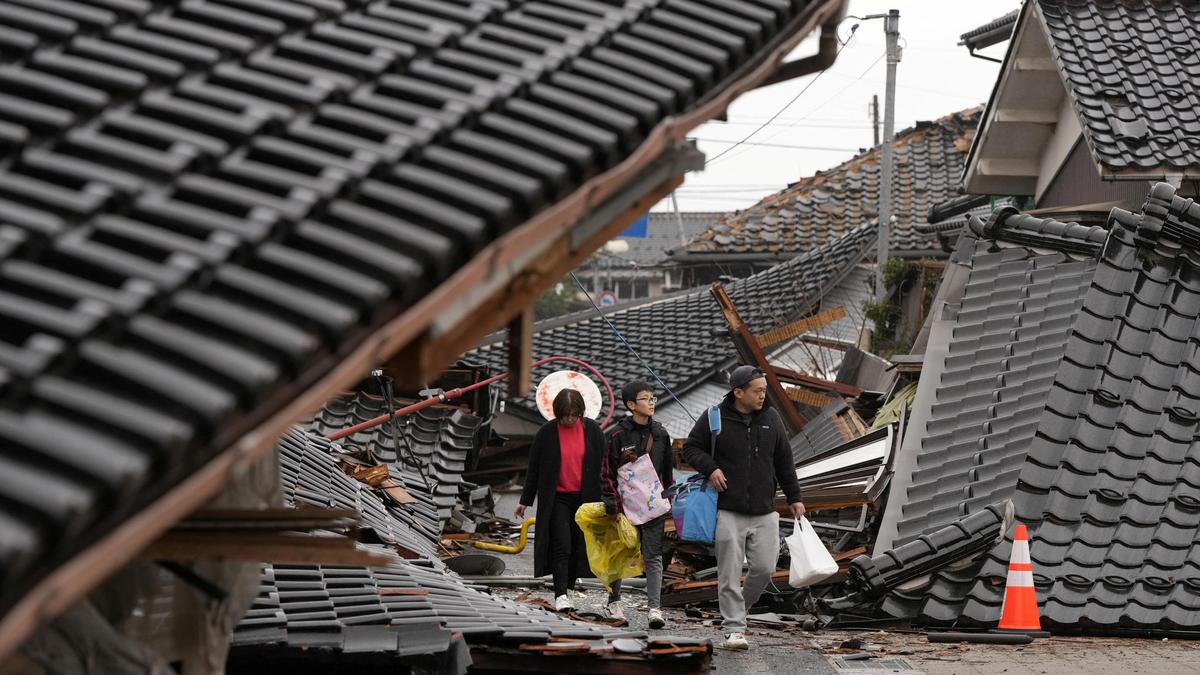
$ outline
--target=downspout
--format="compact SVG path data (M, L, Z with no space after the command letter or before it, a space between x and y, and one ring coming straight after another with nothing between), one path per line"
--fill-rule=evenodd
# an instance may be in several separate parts
M829 67L834 63L838 51L837 26L836 22L822 25L818 50L816 54L793 61L783 63L764 83L760 84L758 88L775 84L821 71Z

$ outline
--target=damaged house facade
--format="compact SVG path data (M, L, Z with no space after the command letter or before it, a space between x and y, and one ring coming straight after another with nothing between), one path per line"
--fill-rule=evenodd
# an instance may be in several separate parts
M963 181L968 194L1033 199L1034 211L1002 208L986 218L971 217L949 261L914 354L922 354L920 379L873 551L852 563L845 596L819 601L825 609L870 606L881 615L943 626L993 626L1000 616L1014 522L1029 527L1034 580L1043 627L1058 633L1151 635L1192 634L1200 625L1200 583L1196 563L1200 396L1195 336L1200 209L1193 200L1200 160L1193 147L1199 16L1190 4L1135 2L1080 3L1032 0L1023 4L999 79L966 162Z

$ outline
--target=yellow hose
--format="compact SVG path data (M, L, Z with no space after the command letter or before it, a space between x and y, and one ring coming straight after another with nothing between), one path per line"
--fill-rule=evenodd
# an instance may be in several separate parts
M514 546L508 546L476 541L472 542L475 547L480 549L502 553L515 554L520 553L525 548L527 540L528 529L536 522L536 518L530 517L523 521L520 531L518 543Z

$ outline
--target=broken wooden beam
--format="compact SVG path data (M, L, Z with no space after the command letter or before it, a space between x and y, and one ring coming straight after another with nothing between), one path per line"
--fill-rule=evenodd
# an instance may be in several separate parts
M839 306L799 320L790 324L770 330L756 337L757 344L762 348L767 348L779 343L802 335L810 331L818 329L847 316L844 306Z
M268 534L233 530L191 531L171 530L146 548L137 556L141 559L186 561L262 562L301 564L326 564L368 566L385 566L396 562L396 556L381 553L376 549L360 548L356 541L342 535L322 536L302 534Z
M744 363L756 366L764 375L767 381L767 397L780 414L790 435L795 434L804 429L805 421L787 397L780 381L754 336L742 320L728 294L720 284L712 283L710 291L720 308L730 330L733 343Z
M835 400L831 397L796 387L790 387L785 390L787 397L792 401L799 404L818 408L822 408Z
M853 385L815 377L780 366L772 366L777 376L794 384L798 384L816 390L833 392L852 397L858 397L865 391L861 388Z

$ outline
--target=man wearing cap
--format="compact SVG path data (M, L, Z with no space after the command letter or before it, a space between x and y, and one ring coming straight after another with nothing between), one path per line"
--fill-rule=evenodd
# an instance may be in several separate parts
M683 455L687 463L706 476L719 493L715 542L718 565L719 606L727 634L723 646L728 649L749 649L745 634L747 610L757 602L774 572L779 552L779 520L775 510L776 487L781 485L794 516L798 518L805 512L794 467L788 434L779 413L766 401L767 382L764 373L752 366L744 365L735 368L730 377L730 391L719 405L721 428L714 447L707 415L700 416L684 445ZM744 588L740 582L743 556L749 565Z

